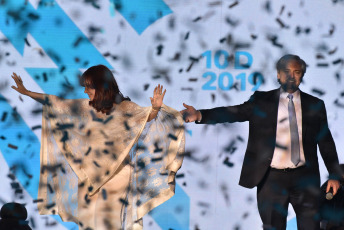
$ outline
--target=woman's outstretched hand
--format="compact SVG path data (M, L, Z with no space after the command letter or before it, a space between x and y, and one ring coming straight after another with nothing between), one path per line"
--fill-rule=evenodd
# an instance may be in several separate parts
M38 102L42 104L44 104L46 103L44 94L33 92L30 91L26 89L20 76L15 73L13 73L12 77L14 80L17 86L12 85L11 88L12 88L18 92L22 94L30 97Z
M147 121L149 122L150 121L156 117L163 103L163 99L166 92L166 88L163 93L163 86L159 84L154 90L153 97L154 98L150 97L150 98L152 106L152 110L149 116Z
M15 73L13 73L12 77L14 80L17 86L16 88L13 84L11 87L12 88L18 92L24 95L27 95L28 90L27 90L23 84L23 82L20 76Z
M163 92L163 86L159 84L154 90L153 97L154 98L150 97L150 98L153 109L158 110L159 110L163 103L163 99L166 92L166 88L163 93L162 90Z

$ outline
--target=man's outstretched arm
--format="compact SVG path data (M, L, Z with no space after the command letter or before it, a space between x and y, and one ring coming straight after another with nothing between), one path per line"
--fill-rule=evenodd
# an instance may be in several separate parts
M248 121L253 113L255 93L251 96L249 100L242 104L233 106L221 107L212 108L212 109L197 110L192 106L183 103L183 106L187 109L180 111L184 118L185 122L194 122L204 124L212 124L229 122L230 123L235 122L239 122Z

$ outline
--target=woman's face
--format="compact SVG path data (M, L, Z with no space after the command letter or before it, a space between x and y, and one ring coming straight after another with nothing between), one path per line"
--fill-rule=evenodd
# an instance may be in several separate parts
M85 88L84 93L86 93L89 97L91 101L94 99L95 93L95 89L90 86L92 85L88 82L85 82Z

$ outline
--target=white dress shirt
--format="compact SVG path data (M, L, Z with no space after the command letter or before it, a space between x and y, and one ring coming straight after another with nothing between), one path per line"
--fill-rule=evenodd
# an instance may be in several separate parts
M272 161L270 167L279 169L290 168L294 168L299 167L305 164L305 160L303 148L302 137L302 117L301 104L300 91L298 90L293 93L293 101L295 109L299 137L300 149L300 162L296 167L291 161L291 143L288 107L289 98L287 98L289 92L284 92L281 87L281 90L278 108L277 126L276 135L276 145L273 156Z

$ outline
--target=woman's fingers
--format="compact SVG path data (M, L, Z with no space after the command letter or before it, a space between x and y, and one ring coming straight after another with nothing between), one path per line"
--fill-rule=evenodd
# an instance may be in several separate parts
M154 90L154 94L159 95L160 93L160 85L159 85L157 86L156 86Z
M11 88L17 91L18 92L19 92L17 87L13 86L11 86Z
M14 79L17 81L19 81L19 77L14 73L13 72Z
M158 87L158 94L161 95L162 95L163 86L159 84Z
M158 87L155 87L154 92L154 94L158 94Z
M19 83L17 78L14 76L11 77L14 79L14 80L17 86L18 86Z
M159 95L160 93L160 86L159 84L156 88L156 94Z
M154 96L160 96L164 97L164 96L166 92L166 88L164 92L163 91L163 86L159 84L157 84L159 85L155 87L154 92Z
M14 73L13 73L12 77L16 82L17 83L23 82L21 81L23 80L19 77L21 76L19 76Z
M16 79L21 81L22 80L20 76L13 72L13 74L16 78Z
M14 72L11 76L15 82L16 85L13 85L10 87L18 92L22 93L25 88L23 84L23 82L20 76L15 73Z

